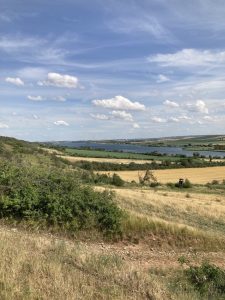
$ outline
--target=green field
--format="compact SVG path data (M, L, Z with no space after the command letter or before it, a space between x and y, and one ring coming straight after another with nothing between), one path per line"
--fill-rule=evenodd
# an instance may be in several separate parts
M204 150L214 150L214 146L217 145L225 145L225 137L220 135L206 135L202 136L195 136L185 137L161 138L153 140L149 139L143 140L132 141L129 143L142 145L157 146L166 146L179 147L183 147L187 150L197 151Z
M129 159L148 160L154 160L163 161L167 160L174 161L180 160L180 157L161 156L157 156L145 154L132 153L124 152L119 152L95 150L77 149L72 148L68 148L65 150L66 154L82 157L86 157L103 158L110 158L125 159Z

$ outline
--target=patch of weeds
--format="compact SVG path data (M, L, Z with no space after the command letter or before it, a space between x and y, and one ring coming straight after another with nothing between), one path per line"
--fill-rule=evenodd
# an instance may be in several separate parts
M211 264L205 261L200 265L192 265L188 259L184 256L180 256L178 260L182 267L182 271L180 275L176 280L175 287L184 290L193 290L200 295L200 299L214 299L216 300L221 299L225 299L225 270L224 270L213 264Z

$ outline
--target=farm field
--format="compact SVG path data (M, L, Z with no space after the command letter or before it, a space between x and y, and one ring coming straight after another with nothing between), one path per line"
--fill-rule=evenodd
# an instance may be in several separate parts
M89 150L79 149L69 148L65 150L66 154L73 155L76 157L81 157L100 158L107 158L124 159L143 160L161 160L159 161L168 160L175 161L180 159L180 157L161 156L157 156L145 154L132 153L124 152L119 152L95 150Z
M170 182L174 183L178 181L180 177L185 179L185 178L189 179L192 183L199 184L205 184L214 180L216 180L221 181L225 179L225 168L224 166L220 166L218 167L193 168L170 169L162 170L156 170L155 169L154 174L157 178L157 180L161 183L166 183ZM137 172L139 171L117 171L116 173L124 180L129 182L134 181L139 182L139 179L138 174L144 175L143 171ZM107 173L103 171L99 172L97 173ZM116 172L106 172L112 174Z
M76 156L78 157L72 156L67 156L57 155L60 157L66 159L71 162L85 161L94 162L103 162L112 163L125 164L129 164L133 162L138 164L142 164L149 163L152 161L150 160L130 159L112 158L104 158L88 157L84 157ZM160 163L160 161L156 161L155 159L155 162Z

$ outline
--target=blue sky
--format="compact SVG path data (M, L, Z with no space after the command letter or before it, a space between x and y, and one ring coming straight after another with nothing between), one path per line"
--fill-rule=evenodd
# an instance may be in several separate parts
M173 0L56 0L0 0L0 135L11 136L32 141L135 138L199 134L223 134L225 122L225 4L224 0L191 0L187 1Z

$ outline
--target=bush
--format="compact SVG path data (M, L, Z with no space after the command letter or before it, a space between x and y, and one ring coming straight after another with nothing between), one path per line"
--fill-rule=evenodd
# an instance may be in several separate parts
M200 266L191 266L186 270L184 271L186 276L188 280L200 294L206 294L209 296L207 297L218 295L224 295L225 297L225 271L214 265L208 263L204 263Z
M186 188L191 188L192 186L191 182L187 179L186 178L183 184L183 187Z
M124 184L124 182L120 176L114 173L112 177L112 184L116 186L123 186Z
M113 194L106 191L102 193L95 191L90 187L82 186L78 175L74 170L56 168L49 166L29 166L24 163L19 163L15 162L2 162L0 165L0 218L13 218L19 221L24 220L32 220L47 226L59 227L68 230L91 229L95 228L107 234L116 233L120 232L120 224L122 217L122 213L113 200Z

